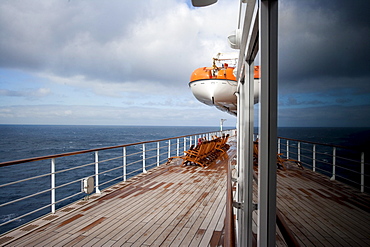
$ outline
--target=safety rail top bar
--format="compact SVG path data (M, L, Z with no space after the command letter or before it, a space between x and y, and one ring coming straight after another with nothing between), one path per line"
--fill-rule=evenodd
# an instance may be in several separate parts
M348 146L338 145L326 143L322 143L310 141L305 141L297 139L282 137L278 137L278 139L282 139L287 140L299 142L310 144L314 144L323 146L334 147L338 148L347 149L360 152L364 152L364 150L360 150L357 148Z
M199 133L174 137L155 140L146 141L140 142L135 143L125 144L114 146L105 147L92 149L77 151L70 152L51 155L35 157L11 161L2 162L0 163L0 167L2 167L25 163L37 161L63 157L76 155L81 154L94 152L125 147L143 144L151 143L155 142L159 142L176 139L194 136L210 134L215 133L219 133L222 131L211 131L209 132ZM221 132L231 131L232 129L228 130L225 130Z

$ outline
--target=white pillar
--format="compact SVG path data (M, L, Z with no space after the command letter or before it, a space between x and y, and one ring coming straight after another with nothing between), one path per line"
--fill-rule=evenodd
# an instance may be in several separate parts
M260 97L259 140L259 180L258 187L259 207L258 218L257 241L257 246L275 246L276 240L276 184L277 140L277 64L278 60L277 55L277 41L278 35L277 31L278 19L278 4L277 0L271 0L267 1L260 1L259 16L259 39L261 80Z

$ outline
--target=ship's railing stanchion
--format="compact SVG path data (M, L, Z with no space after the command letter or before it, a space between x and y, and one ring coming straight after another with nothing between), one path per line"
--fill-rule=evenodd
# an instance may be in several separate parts
M331 180L335 180L336 172L336 147L333 147L333 151L332 164L332 175Z
M144 173L148 172L146 170L146 149L145 142L142 147L143 151L143 156L142 154L143 160L142 162L143 166L143 173Z
M177 156L179 156L180 142L179 138L178 140L177 138L177 149L176 147L177 153L176 151Z
M282 152L280 151L281 149L281 140L282 139L278 138L278 153Z
M127 162L126 151L126 147L123 147L123 181L126 181L127 179L127 168L126 170Z
M298 142L298 155L297 160L300 161L301 161L301 142Z
M55 158L52 158L51 161L51 211L54 215L55 211Z
M365 174L364 164L365 166L364 152L361 152L361 191L363 194L364 190L365 184L364 178Z
M161 165L160 164L160 142L157 142L157 166Z
M172 157L171 156L171 140L168 140L168 158Z
M313 161L312 162L312 167L313 165L312 169L315 173L316 169L316 144L313 144L313 153L312 157Z
M99 189L99 160L98 151L95 151L95 192L99 194L101 193Z
M288 160L289 158L289 140L286 140L286 156Z
M186 138L185 136L184 139L184 151L187 151Z

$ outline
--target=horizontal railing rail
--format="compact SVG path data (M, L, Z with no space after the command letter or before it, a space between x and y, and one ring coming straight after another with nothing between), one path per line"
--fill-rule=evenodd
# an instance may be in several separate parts
M352 147L328 144L309 141L305 141L289 138L278 137L278 153L282 153L287 159L295 159L301 162L303 166L316 172L318 172L327 176L332 180L337 180L360 189L361 192L370 191L369 181L370 183L370 164L365 161L365 151Z
M211 140L214 135L219 136L229 134L234 130L218 131L194 134L156 140L139 142L114 146L98 148L18 160L2 162L0 166L1 181L0 186L0 209L1 213L0 224L0 234L15 228L48 213L55 213L56 209L82 199L87 195L83 182L88 178L93 178L94 182L93 192L98 193L104 189L141 173L146 173L148 170L167 162L169 157L180 155L192 145L196 145L197 139L204 137Z

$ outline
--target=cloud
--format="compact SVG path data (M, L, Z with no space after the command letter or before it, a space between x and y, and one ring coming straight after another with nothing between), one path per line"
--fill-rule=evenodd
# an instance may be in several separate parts
M286 0L280 2L279 37L280 82L284 92L294 92L298 90L316 91L350 87L360 90L365 87L368 93L368 84L370 77L370 59L370 48L368 44L370 40L368 33L370 33L370 16L360 9L369 9L369 4L359 0L349 2L345 1L311 1L302 3L297 1Z
M51 94L51 90L48 88L40 88L36 89L32 89L20 90L16 90L0 89L0 96L19 97L25 97L33 100L38 98L47 96Z
M211 57L218 52L234 51L228 47L226 37L237 25L239 0L221 1L207 8L190 8L188 0L110 1L33 1L30 5L18 0L0 0L0 77L2 114L10 117L1 119L4 123L8 121L30 123L56 122L49 117L53 116L62 123L110 123L140 123L139 116L144 117L147 123L154 122L165 124L164 120L193 125L200 121L194 116L204 116L206 121L225 115L214 108L204 106L192 96L187 84L191 73L196 68L211 65ZM368 1L354 0L303 1L281 0L279 4L279 104L284 121L290 119L286 124L305 125L309 122L300 116L304 115L325 124L320 117L335 116L322 114L322 109L334 109L348 113L351 106L355 109L370 104L370 59L370 36L370 16L366 12L369 7ZM370 119L369 113L363 112L362 120ZM62 105L51 107L50 102ZM99 116L94 112L94 108L101 112ZM124 120L118 118L124 115Z
M87 81L100 81L106 83L124 83L151 82L158 85L174 85L178 86L187 81L192 70L197 67L210 64L212 55L228 48L226 41L227 34L234 29L236 18L218 18L218 16L232 16L237 14L237 5L224 4L216 5L213 11L189 8L185 1L168 0L164 1L154 0L143 3L139 1L116 1L105 3L97 1L60 1L34 2L27 6L21 1L5 1L0 4L0 30L2 34L0 40L0 66L11 68L20 68L57 77L68 78L82 77ZM142 87L140 83L135 87Z
M236 119L223 112L205 107L197 109L197 114L194 114L194 109L190 108L184 108L180 110L172 107L136 107L138 106L130 107L94 106L68 105L70 106L54 105L35 105L33 106L12 106L0 107L0 122L13 124L17 123L26 124L40 124L40 119L43 119L42 124L71 124L94 125L144 125L183 126L191 125L202 126L218 126L220 118L229 118L228 126L235 126Z
M284 127L294 126L309 127L349 127L347 126L356 127L366 127L370 126L370 120L368 117L367 112L370 112L370 104L366 105L352 106L337 105L325 106L307 107L303 109L299 108L285 108L279 109L278 120L279 126Z

